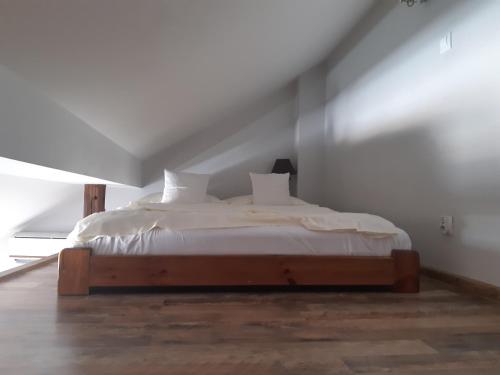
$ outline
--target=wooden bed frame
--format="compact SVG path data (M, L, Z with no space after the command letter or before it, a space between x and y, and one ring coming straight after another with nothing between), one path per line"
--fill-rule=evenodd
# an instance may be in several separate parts
M59 256L59 272L58 289L59 295L88 295L91 287L194 286L281 286L285 285L322 286L390 286L394 292L405 293L415 293L419 291L419 257L417 252L405 250L393 250L391 256L385 257L359 256L297 256L267 255L181 256L93 256L90 248L63 249Z
M419 278L420 266L419 255L416 251L400 250L393 250L390 256L330 256L276 255L231 255L207 256L203 255L175 256L110 256L92 255L92 248L72 248L62 250L59 256L59 268L58 291L59 295L88 295L92 287L155 287L178 286L360 286L388 286L396 293L417 293L419 289ZM104 201L105 187L93 185L85 189L85 214L104 210Z

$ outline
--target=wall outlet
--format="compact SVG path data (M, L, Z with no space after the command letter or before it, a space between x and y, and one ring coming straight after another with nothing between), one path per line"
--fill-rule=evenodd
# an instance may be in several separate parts
M453 217L451 216L441 216L440 221L440 229L442 234L444 235L451 236L453 233Z

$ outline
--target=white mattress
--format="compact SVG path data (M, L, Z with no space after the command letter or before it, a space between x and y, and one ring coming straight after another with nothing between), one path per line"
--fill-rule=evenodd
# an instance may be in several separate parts
M312 231L299 226L261 226L259 227L247 227L216 229L201 229L177 231L162 229L156 229L137 235L115 237L103 236L88 242L84 246L93 248L93 255L258 255L344 255L367 256L389 256L392 249L411 250L411 241L407 233L400 229L397 235L383 238L375 238L363 234L320 231Z

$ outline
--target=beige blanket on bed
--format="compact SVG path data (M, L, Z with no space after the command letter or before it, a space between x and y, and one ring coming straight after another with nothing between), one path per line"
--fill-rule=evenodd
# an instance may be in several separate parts
M92 240L101 236L121 236L139 234L155 228L175 230L227 228L278 225L300 225L307 229L316 231L357 232L372 236L384 237L397 234L397 228L390 222L380 217L374 215L354 213L340 213L327 208L312 205L290 206L236 206L210 203L187 205L177 205L157 203L135 203L125 208L91 215L79 221L69 236L69 240L76 244Z

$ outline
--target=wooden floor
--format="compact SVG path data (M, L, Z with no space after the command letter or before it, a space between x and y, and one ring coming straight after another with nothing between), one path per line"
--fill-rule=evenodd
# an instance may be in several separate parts
M500 374L500 304L450 291L445 285L429 279L423 279L423 291L418 295L399 295L387 293L359 292L255 293L99 294L86 297L56 297L56 265L52 264L0 283L0 374L65 374L301 374Z

